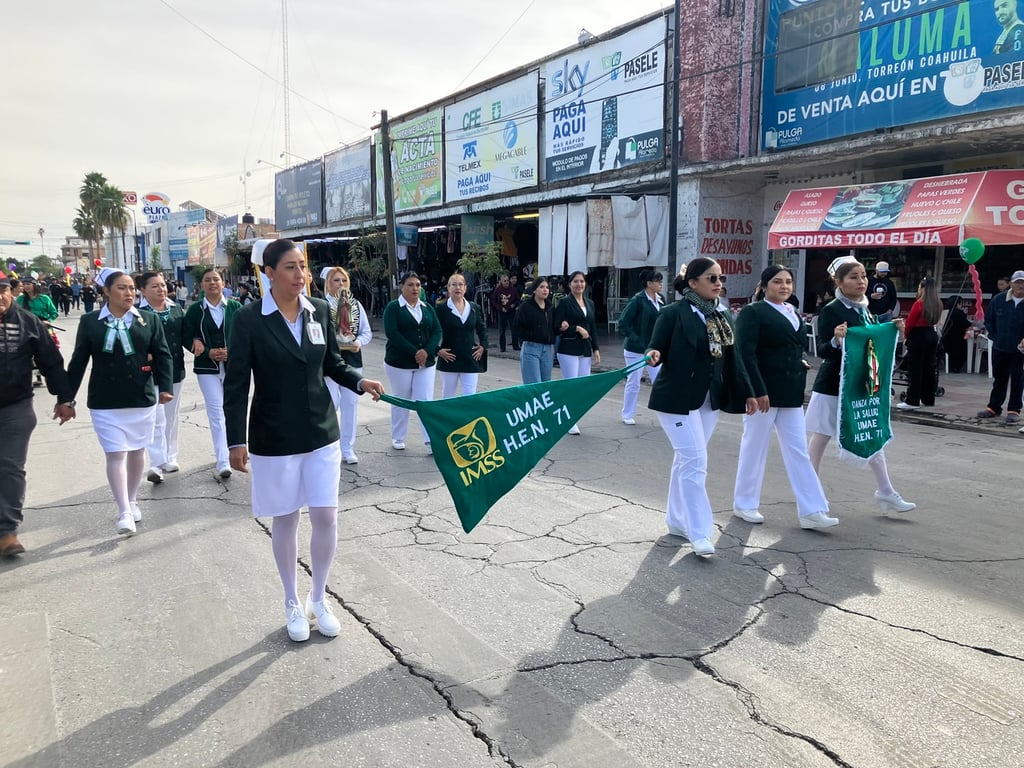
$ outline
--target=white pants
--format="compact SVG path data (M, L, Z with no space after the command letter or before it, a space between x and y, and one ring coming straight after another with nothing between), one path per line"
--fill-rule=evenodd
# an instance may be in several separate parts
M651 383L654 383L662 367L643 366L628 375L625 382L623 407L621 414L622 419L627 419L635 416L641 384L642 372L646 370ZM624 359L627 366L644 359L644 354L624 350Z
M442 398L447 399L456 396L461 381L461 395L471 395L477 392L479 373L453 372L444 372L440 372L442 391Z
M773 428L777 436L786 472L796 500L797 514L802 517L830 510L820 481L812 466L808 453L803 409L799 407L787 408L771 408L766 412L743 416L743 428L734 493L733 508L754 511L759 505L770 439Z
M656 412L662 427L669 439L674 451L673 463L671 468L666 513L666 523L672 527L682 529L690 540L711 539L713 531L713 512L706 488L708 460L707 444L711 437L717 422L717 411L712 410L709 397L700 408L684 415Z
M173 384L172 390L175 398L170 402L163 405L157 405L153 438L148 447L148 453L151 467L159 467L168 463L177 463L178 448L179 416L181 401L180 395L184 381ZM159 401L159 391L155 388Z
M591 362L592 358L589 356L577 356L557 354L559 365L563 379L568 379L585 376L589 376L591 372Z
M385 363L384 367L390 386L390 394L407 400L429 401L434 399L436 366L414 369L405 369L393 367ZM401 407L391 406L391 436L393 441L404 442L407 438L410 411ZM430 444L430 438L421 422L421 429L425 443Z
M228 465L229 461L229 455L226 437L226 427L223 406L224 393L223 386L225 375L224 366L220 366L220 371L216 374L198 374L196 377L204 398L205 407L212 438L216 462L218 467Z
M340 446L343 453L348 454L354 452L354 443L357 425L358 407L360 395L346 387L340 385L329 378L324 378L339 418L340 436ZM355 372L362 376L362 368L356 368Z

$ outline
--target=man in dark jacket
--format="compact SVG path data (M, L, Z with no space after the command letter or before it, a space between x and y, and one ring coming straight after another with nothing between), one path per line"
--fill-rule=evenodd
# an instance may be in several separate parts
M876 264L874 277L870 278L867 293L869 311L883 321L899 316L899 303L895 285L888 275L890 270L889 264L883 260Z
M1012 274L1009 290L996 294L990 301L985 314L985 327L988 334L990 347L990 362L993 380L988 406L977 414L979 419L996 418L1001 414L1003 402L1009 390L1005 423L1015 424L1019 423L1024 391L1024 270L1018 270Z
M491 303L497 314L498 322L498 330L499 348L501 352L506 352L506 339L505 334L507 329L511 330L513 349L520 350L520 343L512 326L520 300L520 293L517 287L511 284L508 273L502 273L499 278L499 283L491 293Z
M0 272L0 557L11 557L25 551L16 534L21 521L26 485L25 467L30 436L37 422L33 406L33 365L39 368L46 380L49 391L58 398L53 414L62 424L75 417L75 405L60 353L43 323L35 316L19 307L13 300L10 280Z

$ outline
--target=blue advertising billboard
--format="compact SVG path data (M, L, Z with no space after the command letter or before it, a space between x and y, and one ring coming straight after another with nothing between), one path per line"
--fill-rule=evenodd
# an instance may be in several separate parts
M787 149L880 129L1024 106L1024 26L1015 0L768 0L762 97L762 149Z
M278 172L275 176L275 222L278 229L282 230L322 226L324 220L323 213L323 176L321 158L313 161Z

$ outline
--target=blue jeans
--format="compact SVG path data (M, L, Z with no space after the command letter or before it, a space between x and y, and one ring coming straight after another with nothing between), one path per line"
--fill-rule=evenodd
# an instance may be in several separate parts
M521 344L521 356L520 361L522 378L524 384L534 383L551 380L553 361L553 345L549 345L525 341Z

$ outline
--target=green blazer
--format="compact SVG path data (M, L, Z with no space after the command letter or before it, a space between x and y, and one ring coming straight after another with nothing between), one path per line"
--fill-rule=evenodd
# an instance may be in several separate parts
M617 326L619 331L625 336L624 349L632 353L643 354L647 348L652 335L654 326L660 314L660 310L655 308L647 296L645 291L641 291L632 297L619 317Z
M184 357L183 332L184 312L179 305L169 298L166 302L167 310L166 318L148 306L142 307L153 311L161 321L165 338L173 360L173 383L182 382L186 375ZM191 338L187 347L191 348Z
M772 407L794 408L803 406L806 384L807 369L803 357L807 336L807 326L801 321L796 331L785 316L764 301L758 301L745 306L738 315L736 348L751 386L748 397L768 396Z
M473 359L472 352L477 342L485 349L485 355L488 344L486 324L480 306L473 302L466 300L470 308L470 314L465 324L448 306L446 302L436 306L436 315L441 328L442 338L438 349L450 349L456 356L455 361L447 362L441 358L437 358L437 369L444 372L479 373L486 370L485 364L486 358L479 362Z
M415 354L420 349L424 349L428 356L425 367L434 365L437 351L440 346L442 332L435 309L421 300L422 320L418 323L409 311L396 300L390 302L385 308L383 315L384 327L386 338L385 363L395 368L408 369L419 369L419 365L415 360Z
M847 307L837 299L833 299L822 310L817 317L817 336L818 340L817 351L818 355L823 361L811 390L823 394L839 396L841 361L842 354L841 349L831 346L835 328L845 322L851 327L876 323L874 316L869 313L867 323L858 311Z
M325 375L356 392L361 378L341 357L326 301L309 297L315 312L302 311L301 346L297 344L280 312L262 315L263 300L249 304L235 314L224 386L224 408L228 446L248 444L249 451L257 455L278 456L308 453L340 439L338 421L331 396L324 381ZM320 324L324 344L313 344L308 329L311 324ZM255 385L251 408L248 401L250 378ZM248 409L248 433L245 425Z
M553 320L554 327L558 340L557 352L564 355L589 357L599 349L596 324L596 315L594 303L589 298L584 298L586 309L585 317L581 307L571 295L564 298L555 306ZM576 330L577 326L587 329L590 339L584 339ZM564 332L558 331L563 321L568 322L569 328Z
M154 385L159 392L173 392L173 363L159 318L149 310L141 309L128 330L135 353L126 356L120 343L116 341L112 352L104 352L103 348L107 330L106 320L99 320L100 309L84 314L80 320L74 350L68 366L68 376L73 394L79 390L88 362L92 359L92 371L89 379L87 404L90 409L117 409L150 407L156 405L157 401Z
M749 387L735 354L735 346L726 347L721 358L714 358L711 354L706 327L687 301L680 300L660 312L647 351L655 349L661 354L660 371L649 398L649 409L665 413L686 414L701 407L710 392L712 409L742 413L742 404ZM730 313L722 313L728 323L733 325Z
M223 324L219 328L214 322L206 307L205 300L201 298L190 305L184 316L182 344L191 351L193 339L200 339L206 348L203 354L195 357L193 368L195 374L219 374L219 364L209 357L208 349L228 347L231 338L234 316L243 306L235 299L227 299Z

